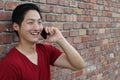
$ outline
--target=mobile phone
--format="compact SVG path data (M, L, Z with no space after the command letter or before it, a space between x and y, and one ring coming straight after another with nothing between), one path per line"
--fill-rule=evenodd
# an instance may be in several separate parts
M50 35L47 33L46 32L44 28L43 29L41 33L41 36L45 39L47 39L47 35Z

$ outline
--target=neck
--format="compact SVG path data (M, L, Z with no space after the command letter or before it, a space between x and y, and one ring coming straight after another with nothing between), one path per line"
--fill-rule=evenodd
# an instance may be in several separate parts
M19 43L16 47L19 51L25 54L32 54L36 53L36 44L25 44Z

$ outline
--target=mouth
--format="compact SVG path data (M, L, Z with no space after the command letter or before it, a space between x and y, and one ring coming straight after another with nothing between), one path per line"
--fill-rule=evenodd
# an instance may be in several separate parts
M39 36L40 32L31 32L31 35L35 36Z

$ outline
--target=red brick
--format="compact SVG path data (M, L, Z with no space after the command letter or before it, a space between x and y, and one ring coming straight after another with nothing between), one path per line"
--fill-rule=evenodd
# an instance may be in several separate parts
M72 30L70 32L70 36L78 36L79 32L80 31Z
M83 10L82 13L84 15L89 15L90 13L90 11L88 10Z
M76 74L72 73L71 75L71 79L74 79L76 76Z
M91 48L89 51L92 53L96 52L95 51L95 48Z
M73 43L80 43L81 41L81 37L77 36L79 37L74 37Z
M63 22L67 20L67 15L57 15L57 21L60 22L58 21Z
M49 5L51 6L45 5L41 5L41 7L40 7L42 11L42 12L46 12L57 13L64 13L64 8L55 6Z
M53 13L57 11L55 11L55 6L42 5L40 5L40 7L43 13L44 12L49 12Z
M52 23L53 28L54 27L56 27L60 30L63 30L63 24L57 23Z
M70 6L70 1L68 0L58 0L59 2L58 1L59 5L67 6Z
M70 6L73 7L77 7L78 5L77 1L70 1Z
M83 23L82 26L83 30L84 29L88 28L87 29L90 27L88 23Z
M5 20L5 17L4 12L0 12L0 20Z
M11 12L5 12L4 15L5 15L4 20L11 20L11 16L12 16Z
M69 37L66 38L69 43L73 43L73 38Z
M73 13L73 9L69 8L64 8L64 13L67 14L72 14Z
M77 21L79 22L82 21L80 22L84 21L84 17L82 16L77 16Z
M77 15L71 15L67 16L67 17L66 21L70 21L75 22L77 21Z
M96 38L94 35L90 35L92 36L89 36L89 41L93 41L97 39Z
M99 58L99 62L104 62L105 58L104 56L100 56Z
M7 1L5 5L5 9L8 10L14 10L15 9L17 5L22 4L19 2L13 2Z
M21 0L24 1L31 1L33 0ZM39 0L35 0L33 1L38 1Z
M108 6L106 5L108 5L108 1L103 1L104 5Z
M67 23L63 25L63 29L68 30L73 28L75 26L73 25L75 24Z
M86 48L85 44L80 43L82 44L77 44L77 49L82 49Z
M11 24L9 23L4 23L0 24L0 32L3 32L1 31L6 32L14 31Z
M53 72L55 73L51 73L51 78L55 78L59 76L59 72Z
M90 15L97 16L97 12L95 11L90 11Z
M90 2L95 3L97 3L97 0L90 0Z
M74 29L81 29L82 27L82 23L74 23Z
M40 8L42 12L49 12L51 12L49 11L54 12L50 10L54 10L53 9L51 6L47 5L42 5L41 3Z
M86 22L90 22L93 21L91 17L84 17L84 21Z
M78 77L82 75L83 73L83 71L81 70L77 72L76 73L76 77Z
M4 31L3 30L3 26L4 25L0 24L0 32Z
M90 8L94 10L98 10L100 8L96 5L91 5Z
M3 9L4 5L3 4L3 0L0 0L0 9Z
M52 14L46 14L46 20L49 21L56 21L56 15Z
M28 0L26 1L30 1L37 2L46 3L46 0Z
M79 35L86 35L86 29L80 29L79 31Z
M85 2L90 2L90 0L81 0Z
M5 50L5 46L0 45L0 56Z
M95 30L87 30L87 34L89 35L93 35L97 33L96 32Z
M0 15L0 20L10 20L11 18L11 12L2 12L1 10Z
M12 41L12 35L8 34L1 34L0 37L0 43L2 44L9 43L9 45Z
M105 18L98 18L99 22L105 22Z
M87 42L89 39L89 37L85 36L87 37L81 37L81 42Z
M84 3L78 3L78 7L80 8L84 8L84 9L88 8L88 4Z
M58 0L47 0L46 2L49 4L58 4Z
M54 12L57 13L64 13L64 9L61 7L54 7Z
M73 14L75 14L79 15L83 13L83 10L81 9L76 8L78 9L73 9Z
M69 32L68 31L64 31L63 33L62 31L63 36L65 37L69 37Z
M98 5L99 4L103 4L103 1L101 0L97 0Z
M107 65L103 67L104 69L104 71L106 71L110 69L110 67L111 66Z
M8 23L7 23L5 24L4 25L3 31L7 32L11 32L15 30L13 29L12 24Z

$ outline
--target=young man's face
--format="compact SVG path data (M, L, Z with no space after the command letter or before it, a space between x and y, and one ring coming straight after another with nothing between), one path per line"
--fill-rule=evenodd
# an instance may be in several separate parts
M38 41L39 37L40 39L40 34L43 28L42 23L41 17L40 16L38 12L34 10L31 10L27 12L25 16L23 21L22 22L20 27L19 28L18 33L21 41L33 42L33 43Z

